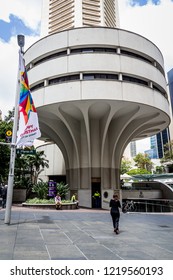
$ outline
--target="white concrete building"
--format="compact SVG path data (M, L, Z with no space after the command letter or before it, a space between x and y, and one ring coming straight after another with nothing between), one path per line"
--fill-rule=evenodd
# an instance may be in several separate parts
M101 206L106 209L113 192L118 192L120 185L120 162L125 148L130 141L145 138L162 130L170 124L169 108L162 54L158 48L150 41L143 37L131 32L107 26L100 17L100 25L76 28L72 27L45 37L30 47L25 53L25 57L32 94L37 108L42 135L44 139L53 141L60 149L63 155L66 171L67 181L72 192L77 190L81 206L93 207L92 198L93 192L98 189L101 193ZM86 1L68 1L74 3L73 10L75 15L76 2L80 2L84 5L94 4L99 5L100 15L104 4L113 5L117 2L112 0L98 1ZM50 5L56 2L58 5L67 1L51 1ZM76 13L82 13L77 8Z

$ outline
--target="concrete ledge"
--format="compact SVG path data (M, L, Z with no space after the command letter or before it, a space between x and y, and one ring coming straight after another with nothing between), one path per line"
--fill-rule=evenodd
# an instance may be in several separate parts
M55 206L55 204L35 204L25 203L26 202L22 203L22 205L23 207L32 208L50 209L56 209ZM75 203L62 203L61 209L64 210L78 209L77 208L77 204Z

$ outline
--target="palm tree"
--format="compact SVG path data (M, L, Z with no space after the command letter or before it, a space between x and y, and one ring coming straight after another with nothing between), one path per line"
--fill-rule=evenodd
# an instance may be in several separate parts
M45 157L47 156L44 153L44 151L36 151L36 153L32 155L26 155L26 160L28 160L28 163L30 168L30 172L32 180L31 180L33 184L36 184L38 179L39 174L42 172L45 167L48 168L49 166L48 162L49 162Z

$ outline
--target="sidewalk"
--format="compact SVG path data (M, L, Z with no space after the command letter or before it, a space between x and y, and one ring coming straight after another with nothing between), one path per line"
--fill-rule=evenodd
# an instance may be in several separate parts
M173 260L173 213L157 214L136 213L130 214L125 214L121 213L120 224L120 234L116 235L113 231L112 223L109 211L103 210L88 210L84 209L55 211L57 210L46 210L28 209L12 206L11 225L4 224L5 209L0 209L0 259L3 260L64 260L157 260L161 259L166 260Z

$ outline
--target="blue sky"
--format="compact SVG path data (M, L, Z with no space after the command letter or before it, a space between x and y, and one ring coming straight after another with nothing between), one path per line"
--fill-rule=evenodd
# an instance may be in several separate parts
M10 42L9 41L12 36L16 36L17 34L32 35L39 35L38 32L26 26L24 22L19 18L12 14L10 14L9 17L9 22L7 22L3 20L0 19L0 38L6 42Z
M24 35L29 36L37 36L40 32L41 11L42 5L42 0L0 0L0 40L6 42L10 42L11 38L21 33Z
M148 0L132 0L130 1L129 1L132 6L136 5L137 4L141 6L146 5L148 2ZM156 5L158 5L160 2L160 0L152 0L152 3Z
M149 4L149 2L155 5L159 5L161 2L161 0L149 0L151 1L147 0L129 0L130 5L133 6L137 5L142 6ZM173 1L173 0L170 0L172 1Z

